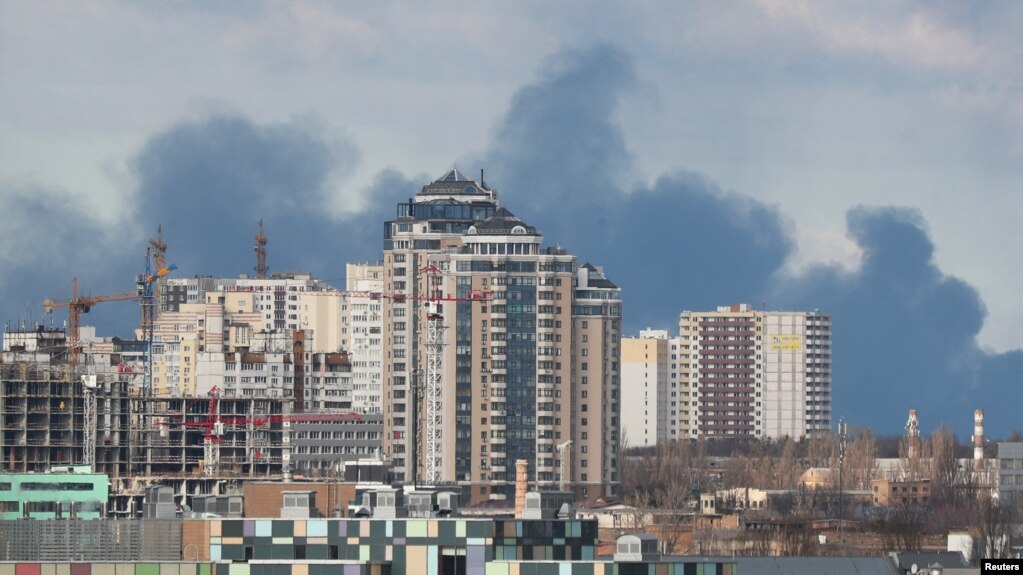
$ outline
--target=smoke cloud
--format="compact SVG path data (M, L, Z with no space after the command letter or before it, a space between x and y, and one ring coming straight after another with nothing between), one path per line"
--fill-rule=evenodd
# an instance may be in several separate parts
M1005 436L1018 422L1023 351L994 355L979 349L974 341L986 315L983 303L969 283L944 273L933 261L934 247L920 212L907 208L857 207L847 213L848 234L863 250L863 263L855 272L819 265L794 278L781 271L792 250L793 224L778 209L755 198L755 190L725 191L704 175L686 169L686 158L677 158L678 171L659 175L637 175L616 114L624 95L637 85L631 57L618 47L603 45L560 53L545 63L535 82L520 89L494 133L493 143L478 157L506 207L544 232L548 244L558 244L604 270L623 289L627 334L648 326L676 331L678 312L739 302L768 303L769 309L821 309L833 319L833 415L884 433L900 432L908 408L919 408L925 427L946 421L968 435L974 407L986 408L989 436ZM362 213L346 214L337 208L340 188L359 160L356 145L307 121L260 124L242 116L225 114L180 123L150 138L130 163L137 186L138 203L132 225L151 234L162 223L177 277L205 274L232 276L253 271L252 237L260 218L267 228L270 271L307 270L340 286L345 261L375 261L381 258L382 222L393 217L394 204L414 194L426 181L383 170L362 194ZM22 307L70 281L71 276L123 278L125 288L141 268L143 248L128 247L118 233L91 222L60 191L11 189L2 190L11 225L0 231L0 259L6 271L0 279L1 312L5 318L23 318ZM106 334L127 335L138 311L125 303L118 312L95 309L90 319Z

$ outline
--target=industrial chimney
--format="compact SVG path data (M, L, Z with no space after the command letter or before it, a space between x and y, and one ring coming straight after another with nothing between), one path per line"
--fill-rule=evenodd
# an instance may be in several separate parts
M528 460L524 459L518 459L515 464L516 468L515 491L515 518L521 518L525 507L525 498L528 487Z
M906 426L907 434L907 457L911 460L918 458L920 455L919 423L916 409L910 409L908 419Z
M984 409L976 409L974 413L974 423L975 425L973 437L974 449L974 471L979 472L983 470L984 464Z

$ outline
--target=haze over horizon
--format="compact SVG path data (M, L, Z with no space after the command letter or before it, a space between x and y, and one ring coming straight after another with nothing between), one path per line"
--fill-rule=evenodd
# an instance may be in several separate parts
M143 262L144 243L162 223L177 277L252 273L252 236L259 218L267 225L270 270L307 270L341 288L345 262L381 259L382 221L393 218L394 206L454 165L476 178L481 167L508 209L586 262L601 266L624 291L626 335L650 326L676 332L678 312L741 302L777 309L820 309L832 315L834 415L883 433L900 432L909 408L919 409L925 431L944 421L968 438L974 407L986 409L989 437L1004 436L1021 425L1016 407L1023 399L1023 346L1020 250L1023 100L1016 68L999 66L1023 50L1008 24L1023 9L1007 2L963 9L956 4L906 2L856 13L841 3L777 3L767 0L724 6L712 3L656 4L627 13L602 4L580 22L569 8L473 6L411 15L393 5L353 9L317 3L235 5L236 9L109 4L59 6L12 2L0 11L0 209L7 216L0 230L0 320L38 319L43 297L67 297L72 275L92 294L128 291ZM123 303L98 306L85 318L105 335L129 335L138 307ZM458 34L416 37L415 15ZM46 33L16 25L29 19L53 23Z

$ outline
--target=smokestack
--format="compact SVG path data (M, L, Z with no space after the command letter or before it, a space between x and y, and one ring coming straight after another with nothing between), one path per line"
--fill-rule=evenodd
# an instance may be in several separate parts
M528 460L524 459L518 459L515 464L516 468L515 493L515 518L521 518L525 507L525 496L528 489Z
M984 409L976 409L974 413L974 421L975 425L973 437L974 447L974 471L978 472L983 470L984 462Z
M909 459L914 459L918 458L920 454L919 445L919 423L917 410L911 408L906 426L907 432L907 441L908 451L907 455Z

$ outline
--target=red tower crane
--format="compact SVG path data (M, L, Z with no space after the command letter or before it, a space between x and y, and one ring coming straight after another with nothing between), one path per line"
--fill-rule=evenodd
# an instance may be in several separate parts
M206 430L203 440L204 453L203 466L203 475L209 477L215 476L219 473L220 463L220 447L221 439L227 432L239 427L243 427L252 430L265 427L275 423L295 423L329 421L363 421L364 415L355 412L343 413L272 415L253 417L223 417L219 411L222 389L214 385L209 391L209 407L206 421L180 421L183 427L201 428Z

